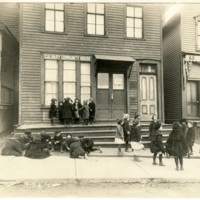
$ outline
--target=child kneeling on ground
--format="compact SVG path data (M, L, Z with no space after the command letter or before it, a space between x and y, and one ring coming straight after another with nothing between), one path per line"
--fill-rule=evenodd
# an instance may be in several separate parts
M154 153L153 158L153 165L157 165L156 160L157 155L159 152L159 166L165 166L162 161L162 157L165 152L164 144L163 144L161 131L159 130L161 126L161 123L159 122L157 122L154 129L154 134L151 135L151 144L150 149L151 153Z

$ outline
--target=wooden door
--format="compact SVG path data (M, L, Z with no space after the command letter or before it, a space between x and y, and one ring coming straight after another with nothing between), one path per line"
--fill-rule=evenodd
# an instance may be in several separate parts
M150 120L153 114L157 114L157 90L156 75L140 75L140 107L142 119L146 120Z
M198 82L193 81L189 81L188 83L187 81L187 117L199 117L199 99Z
M102 119L114 119L121 118L123 113L126 111L126 98L125 85L124 74L103 73L98 73L97 78L97 118Z

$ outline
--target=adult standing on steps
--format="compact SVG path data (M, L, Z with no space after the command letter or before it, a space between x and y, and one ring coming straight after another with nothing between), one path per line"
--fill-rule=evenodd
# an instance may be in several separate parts
M128 114L124 114L123 117L123 125L122 125L124 133L124 140L126 144L125 145L125 151L128 152L128 147L130 140L130 132L131 130L129 122L130 118Z
M72 119L72 115L73 107L71 103L70 102L70 98L68 97L64 99L65 101L63 107L63 117L65 126L67 124L69 124L70 126Z

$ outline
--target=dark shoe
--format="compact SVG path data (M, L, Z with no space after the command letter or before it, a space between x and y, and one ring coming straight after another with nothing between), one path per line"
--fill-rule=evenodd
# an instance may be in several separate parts
M160 161L159 166L166 166L161 162Z
M176 171L179 171L179 167L176 167Z
M190 160L190 153L188 153L188 157Z
M157 165L157 163L155 162L151 163L154 165Z
M182 167L179 169L182 171L185 169Z

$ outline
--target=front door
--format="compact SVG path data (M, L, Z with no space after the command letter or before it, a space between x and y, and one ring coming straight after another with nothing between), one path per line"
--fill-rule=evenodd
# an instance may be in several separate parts
M157 88L156 79L156 75L140 75L140 105L141 115L142 119L146 120L150 120L153 114L157 114Z
M190 81L188 82L187 83L187 117L199 117L199 91L198 93L199 89L199 83L196 81Z
M97 118L100 119L114 119L121 118L123 113L126 112L126 95L125 82L125 78L124 74L116 73L98 73L97 80Z

